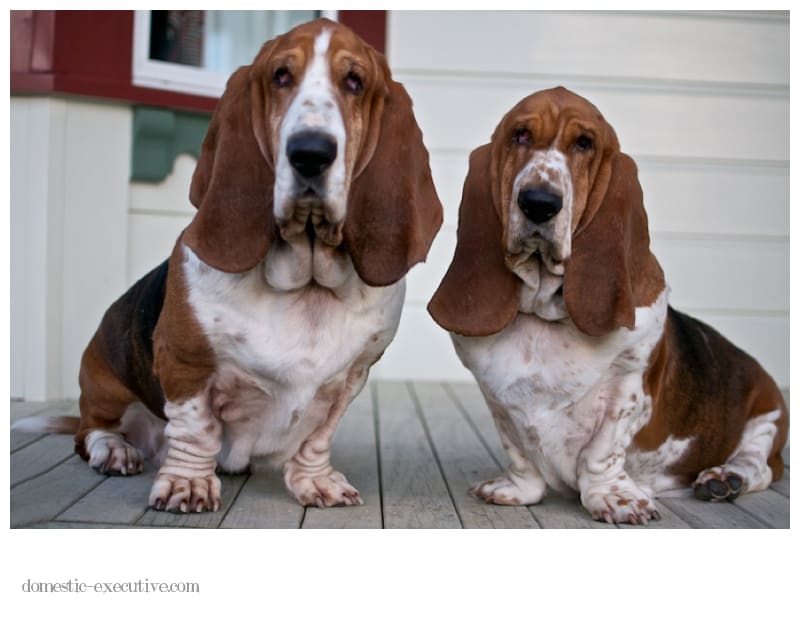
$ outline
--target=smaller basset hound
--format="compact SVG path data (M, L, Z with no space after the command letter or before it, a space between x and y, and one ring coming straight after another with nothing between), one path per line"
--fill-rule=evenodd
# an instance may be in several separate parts
M83 356L80 372L80 422L56 418L40 429L75 432L76 451L101 473L127 475L141 471L144 457L160 451L160 466L148 501L155 509L196 512L220 508L220 481L215 471L238 472L247 469L253 458L262 457L282 468L288 490L302 505L360 504L359 492L330 463L331 438L344 411L366 382L368 371L394 337L404 301L406 271L425 258L442 220L442 209L431 178L428 155L405 88L393 80L385 58L345 26L323 19L304 24L264 44L253 63L233 73L214 113L191 181L190 198L198 212L179 238L169 259L143 278L109 308Z
M593 104L561 87L532 94L515 105L498 124L490 142L472 152L460 209L457 245L451 265L428 307L434 319L450 332L459 358L477 379L511 463L501 477L475 485L470 492L493 504L534 504L541 501L547 488L577 493L594 519L637 524L658 517L654 497L691 485L698 499L732 499L741 493L762 490L783 473L781 452L788 435L788 411L778 387L759 364L708 326L671 308L662 268L650 250L648 224L635 162L621 151L616 134Z

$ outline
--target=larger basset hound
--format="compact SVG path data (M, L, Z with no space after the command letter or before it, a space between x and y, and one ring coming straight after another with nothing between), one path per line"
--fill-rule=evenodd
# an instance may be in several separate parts
M191 182L190 197L198 212L179 238L169 259L142 279L109 308L83 356L80 372L80 422L77 428L68 421L51 421L49 430L75 430L76 451L104 474L132 474L142 470L142 452L157 452L161 435L166 438L149 501L153 508L174 511L218 510L221 485L215 471L236 472L246 469L253 458L264 457L282 468L287 489L303 505L361 504L359 493L330 463L330 440L347 405L364 386L369 371L395 335L403 303L407 270L424 259L442 220L442 209L431 178L428 156L405 89L392 78L385 58L346 27L323 19L304 24L264 44L253 63L234 72L214 114ZM144 413L146 409L167 421L157 424Z
M474 486L472 493L494 504L534 504L542 500L548 486L559 491L576 491L593 518L612 522L644 523L658 515L653 497L691 484L698 499L723 499L765 488L783 474L781 450L787 440L788 413L779 389L759 364L708 326L671 308L662 269L650 250L647 218L634 160L621 152L616 134L593 104L561 87L533 94L515 105L500 122L489 143L472 152L461 204L455 257L428 308L435 320L451 333L458 356L478 381L511 462L503 476Z

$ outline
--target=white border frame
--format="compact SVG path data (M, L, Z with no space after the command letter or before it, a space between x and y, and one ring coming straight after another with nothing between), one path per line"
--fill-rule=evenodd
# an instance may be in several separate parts
M229 74L216 71L150 59L149 54L149 46L151 25L150 11L136 10L134 15L132 64L132 83L136 86L208 97L218 98L224 90ZM336 21L338 17L338 10L322 10L320 16Z

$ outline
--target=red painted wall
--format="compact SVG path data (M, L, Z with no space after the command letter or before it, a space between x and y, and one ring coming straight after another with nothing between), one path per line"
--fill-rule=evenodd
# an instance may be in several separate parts
M113 99L145 104L199 111L213 111L217 99L155 89L138 87L132 84L133 11L11 11L11 69L10 82L12 94L37 93L60 93ZM352 28L380 51L385 49L386 11L340 11L338 20Z

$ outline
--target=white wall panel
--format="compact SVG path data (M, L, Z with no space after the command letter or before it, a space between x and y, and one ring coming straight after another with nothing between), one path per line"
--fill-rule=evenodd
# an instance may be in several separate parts
M130 144L130 110L126 107L42 97L13 98L12 198L11 203L12 218L20 235L12 239L12 297L17 298L12 330L18 333L13 343L12 364L20 363L25 370L16 373L11 394L30 399L76 397L79 359L107 305L124 286L126 218Z
M161 215L173 215L177 214L192 217L196 210L189 200L189 189L196 162L195 158L186 154L179 154L175 160L172 171L164 180L158 183L130 182L130 210L134 212L146 212Z
M637 161L651 231L694 234L723 234L789 238L789 164L777 166L726 165L707 165L694 162L667 163L641 158Z
M788 14L715 14L646 12L540 11L395 11L390 14L388 54L395 70L411 69L435 72L477 72L492 76L499 74L535 74L673 80L687 80L763 84L787 84L789 80L788 61L789 25Z
M652 239L652 250L659 260L672 289L672 300L686 307L702 309L722 308L740 311L789 311L789 242L784 242L670 237L665 239L657 236Z
M434 322L423 306L415 304L407 304L403 312L397 334L383 356L370 373L370 377L385 380L432 380L473 381L472 376L463 366L456 355L449 334L443 330Z
M64 237L63 272L63 347L61 363L62 381L61 397L76 397L78 393L78 374L81 356L108 306L124 291L126 257L123 250L126 240L128 194L127 185L130 173L129 155L131 148L131 110L126 106L71 101L67 105L65 132L63 233Z
M136 182L130 184L130 196L129 223L127 243L127 284L131 285L170 255L177 239L182 231L190 222L196 211L188 199L189 188L196 161L190 155L180 155L176 158L172 173L160 183L146 183Z
M174 247L177 238L192 219L188 216L159 216L150 214L132 213L129 215L128 240L128 259L126 276L127 280L126 285L130 286L156 266L169 257Z

